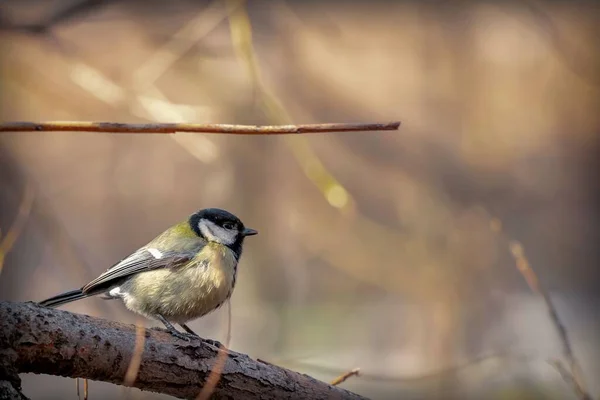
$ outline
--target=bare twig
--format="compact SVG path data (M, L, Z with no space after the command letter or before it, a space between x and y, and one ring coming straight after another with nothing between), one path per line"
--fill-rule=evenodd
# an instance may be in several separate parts
M80 377L123 385L124 378L134 352L136 332L132 325L109 321L59 310L41 307L31 303L0 302L0 381L4 372L49 374L73 377ZM195 398L209 376L218 356L214 349L201 340L187 341L176 339L162 330L151 329L145 331L145 347L137 378L132 386L145 390L158 392L181 398ZM364 399L356 394L292 371L255 362L246 355L229 351L222 373L222 379L213 391L214 398L273 399L329 399L332 395L344 399ZM13 382L13 388L19 388L18 376L11 375L4 381Z
M532 292L541 296L545 303L551 320L559 336L562 347L562 353L570 368L570 373L559 360L552 362L565 381L573 387L578 397L582 400L592 400L592 397L587 390L580 365L574 354L572 346L566 327L562 322L548 292L541 284L538 277L531 266L526 256L522 245L516 241L510 241L509 245L509 249L515 261L518 270L525 280ZM497 233L502 233L502 222L497 218L493 218L490 222L490 229ZM567 374L571 376L567 379L565 378Z
M510 250L516 262L516 265L519 271L523 276L531 290L542 297L547 307L548 312L560 338L563 349L563 354L570 367L573 383L580 400L592 400L591 396L587 391L580 366L574 354L570 340L565 326L560 319L557 311L548 293L540 283L538 278L525 255L523 247L520 243L514 241L510 243Z
M592 400L591 396L583 391L579 383L574 379L574 375L567 369L562 361L555 359L547 361L554 367L565 382L572 387L574 391L580 399L587 399Z
M339 385L348 379L353 376L359 376L360 370L360 368L355 368L339 376L333 380L329 383L333 386Z
M66 131L77 131L111 133L123 133L134 134L138 133L155 134L171 134L179 132L222 134L293 134L337 132L398 130L401 122L377 123L339 123L265 126L245 125L215 124L167 123L134 124L107 122L63 121L49 121L47 122L10 122L0 123L0 132L35 132Z
M459 364L440 368L434 371L419 375L407 376L402 376L380 373L371 373L360 370L360 378L369 381L390 383L413 384L420 384L443 379L448 376L454 375L466 370L478 367L482 364L491 361L508 361L521 363L538 361L535 356L524 354L495 353L481 355ZM309 362L289 359L287 360L276 360L281 365L301 369L316 371L326 374L339 374L343 372L338 368L320 365ZM270 365L278 366L279 365L258 358L257 361Z

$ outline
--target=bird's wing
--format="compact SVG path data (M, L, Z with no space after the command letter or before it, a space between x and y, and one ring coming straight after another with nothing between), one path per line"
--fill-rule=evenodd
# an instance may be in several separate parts
M142 272L159 268L174 268L185 265L193 258L196 253L195 251L179 252L173 252L161 251L155 248L147 247L143 247L118 263L84 286L81 290L85 293L98 293L107 289L116 284L123 279L132 275Z

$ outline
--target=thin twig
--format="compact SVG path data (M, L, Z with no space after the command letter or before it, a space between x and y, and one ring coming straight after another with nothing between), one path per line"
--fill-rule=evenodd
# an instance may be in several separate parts
M560 338L563 349L563 354L570 367L576 392L581 400L592 400L591 396L587 391L580 366L574 354L570 340L565 326L560 319L557 311L548 293L540 283L539 279L533 270L529 262L524 253L524 249L520 243L514 241L510 243L510 250L516 262L516 265L519 271L523 276L531 290L542 297L547 307L548 312Z
M329 383L333 386L339 385L348 379L353 376L359 376L360 370L360 368L355 368L339 376Z
M557 332L561 342L563 355L570 368L570 372L558 361L559 366L557 368L562 377L570 384L574 387L577 395L581 400L592 400L592 397L587 390L580 365L574 354L572 345L568 335L567 329L560 319L557 311L547 291L541 284L538 277L531 266L526 256L522 245L516 241L510 241L509 245L509 249L515 261L518 270L524 278L530 289L534 293L541 296L545 303L551 320ZM499 219L493 218L490 222L490 226L491 230L497 233L502 233L502 224ZM565 373L570 375L570 379L565 379Z
M425 383L436 380L440 380L447 376L456 374L469 369L475 368L486 362L493 361L506 361L522 363L529 362L534 362L538 359L532 355L522 354L498 353L480 355L474 358L455 365L440 368L430 372L419 375L408 376L404 376L380 373L371 373L361 370L360 375L361 379L378 382L409 384L416 384ZM310 362L289 359L287 360L275 360L281 365L291 366L308 370L317 371L324 374L339 374L343 372L338 368L315 364ZM257 361L269 365L278 366L278 365L258 358Z
M377 123L339 123L265 126L220 124L167 123L130 124L126 123L75 121L48 121L46 122L10 122L0 123L0 132L36 132L69 131L112 133L123 133L134 134L138 133L153 134L171 134L179 132L184 132L218 134L238 134L242 135L251 134L293 134L362 131L381 131L398 130L401 122Z
M577 396L582 399L591 399L591 397L586 397L586 393L582 392L580 385L576 382L572 373L568 371L563 362L557 359L553 359L548 361L550 365L554 367L565 382L572 387Z

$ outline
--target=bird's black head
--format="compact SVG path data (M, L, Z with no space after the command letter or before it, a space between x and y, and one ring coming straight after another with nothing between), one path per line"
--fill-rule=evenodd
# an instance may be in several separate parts
M246 227L239 218L227 211L215 208L208 208L199 211L191 215L189 222L191 227L197 235L209 241L220 243L229 247L237 253L235 254L241 254L241 247L245 237L257 234L257 231Z

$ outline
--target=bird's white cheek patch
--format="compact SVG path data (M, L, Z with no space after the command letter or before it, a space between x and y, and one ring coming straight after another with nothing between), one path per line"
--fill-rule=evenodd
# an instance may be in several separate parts
M211 221L205 219L201 219L198 225L199 229L204 236L207 240L227 245L230 245L234 243L236 239L237 232L225 229L215 224Z
M148 248L147 251L156 259L160 259L163 257L163 253L157 249L155 248Z
M120 287L115 287L109 291L109 296L114 297L121 297L122 295L122 291L121 293Z

